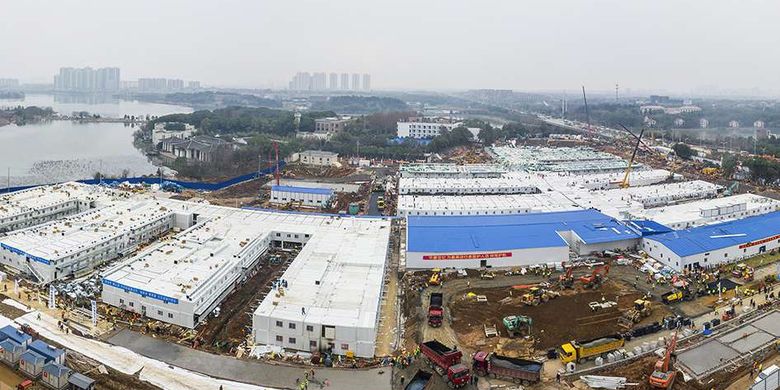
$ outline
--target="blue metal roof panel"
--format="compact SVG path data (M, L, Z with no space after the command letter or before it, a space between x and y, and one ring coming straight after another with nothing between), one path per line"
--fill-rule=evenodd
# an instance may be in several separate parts
M6 339L2 341L0 341L0 347L4 350L15 351L15 350L23 348L21 345L10 339Z
M333 190L328 188L324 188L302 187L292 186L274 185L272 187L272 191L294 192L297 193L319 194L322 195L333 195Z
M745 244L780 235L780 211L723 223L670 232L653 236L648 238L664 245L680 257L684 257L737 245Z
M575 231L586 244L616 241L639 238L639 234L617 221L595 210L579 210L565 212L535 213L514 215L464 216L409 216L408 220L409 252L463 252L555 247L568 246L558 232Z
M633 228L639 232L643 237L648 236L665 233L673 231L673 229L654 221L650 220L630 220L628 221L624 221L628 226Z
M10 325L0 328L0 338L6 338L10 339L19 344L24 344L31 339L31 336L17 329Z
M35 352L44 357L48 360L53 360L65 353L64 350L58 349L40 340L35 340L29 345L28 349Z
M40 361L44 361L47 359L36 352L31 350L27 350L20 355L20 359L25 361L27 362L34 363Z
M43 366L42 370L50 375L57 377L61 376L61 375L69 373L71 370L65 366L55 363L49 363Z

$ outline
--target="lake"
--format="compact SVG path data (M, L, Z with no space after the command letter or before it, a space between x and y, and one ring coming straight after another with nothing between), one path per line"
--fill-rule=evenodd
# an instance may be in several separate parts
M144 154L133 146L133 133L138 128L121 123L79 123L68 121L52 121L21 126L11 125L0 127L0 188L7 187L7 176L10 168L10 185L14 186L57 182L92 178L97 171L108 175L119 175L126 169L131 177L155 173L157 169ZM85 111L107 117L162 115L173 113L192 112L191 108L180 106L119 100L101 97L79 97L77 102L61 96L45 95L27 95L24 100L0 100L0 106L37 106L52 107L57 113L68 114L74 111Z

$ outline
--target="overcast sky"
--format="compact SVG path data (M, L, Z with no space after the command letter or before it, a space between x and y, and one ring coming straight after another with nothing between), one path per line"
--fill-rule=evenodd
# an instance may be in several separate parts
M0 77L15 77L27 82L49 82L60 66L120 66L125 81L143 77L166 77L199 80L210 86L283 87L296 71L352 72L371 73L375 89L435 89L506 88L518 90L577 90L582 83L592 90L611 90L618 81L622 88L686 90L704 86L734 89L780 90L780 2L773 0L622 0L600 1L578 0L501 1L479 0L309 0L218 0L208 1L126 0L76 1L0 0Z

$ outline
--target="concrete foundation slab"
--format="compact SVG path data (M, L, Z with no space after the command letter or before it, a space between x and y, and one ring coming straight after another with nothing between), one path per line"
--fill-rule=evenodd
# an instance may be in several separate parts
M752 325L776 337L780 337L780 312L774 312L752 323Z
M679 354L678 355L678 363L683 365L696 375L701 375L712 369L719 367L725 362L740 356L741 353L717 340L712 340Z

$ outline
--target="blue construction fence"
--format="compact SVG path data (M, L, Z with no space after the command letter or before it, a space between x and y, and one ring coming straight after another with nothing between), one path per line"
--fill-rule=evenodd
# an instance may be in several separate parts
M127 183L135 185L140 184L150 185L155 184L161 184L163 188L168 187L183 189L188 189L202 191L216 191L247 181L252 180L264 175L273 173L277 167L269 167L258 172L254 172L229 179L218 183L198 182L193 182L153 177L112 178L100 179L92 179L76 180L76 182L93 185L117 186L123 183ZM45 185L43 183L38 185L33 185L13 187L4 190L1 192L12 192ZM280 170L287 164L283 161L279 161L279 168Z

